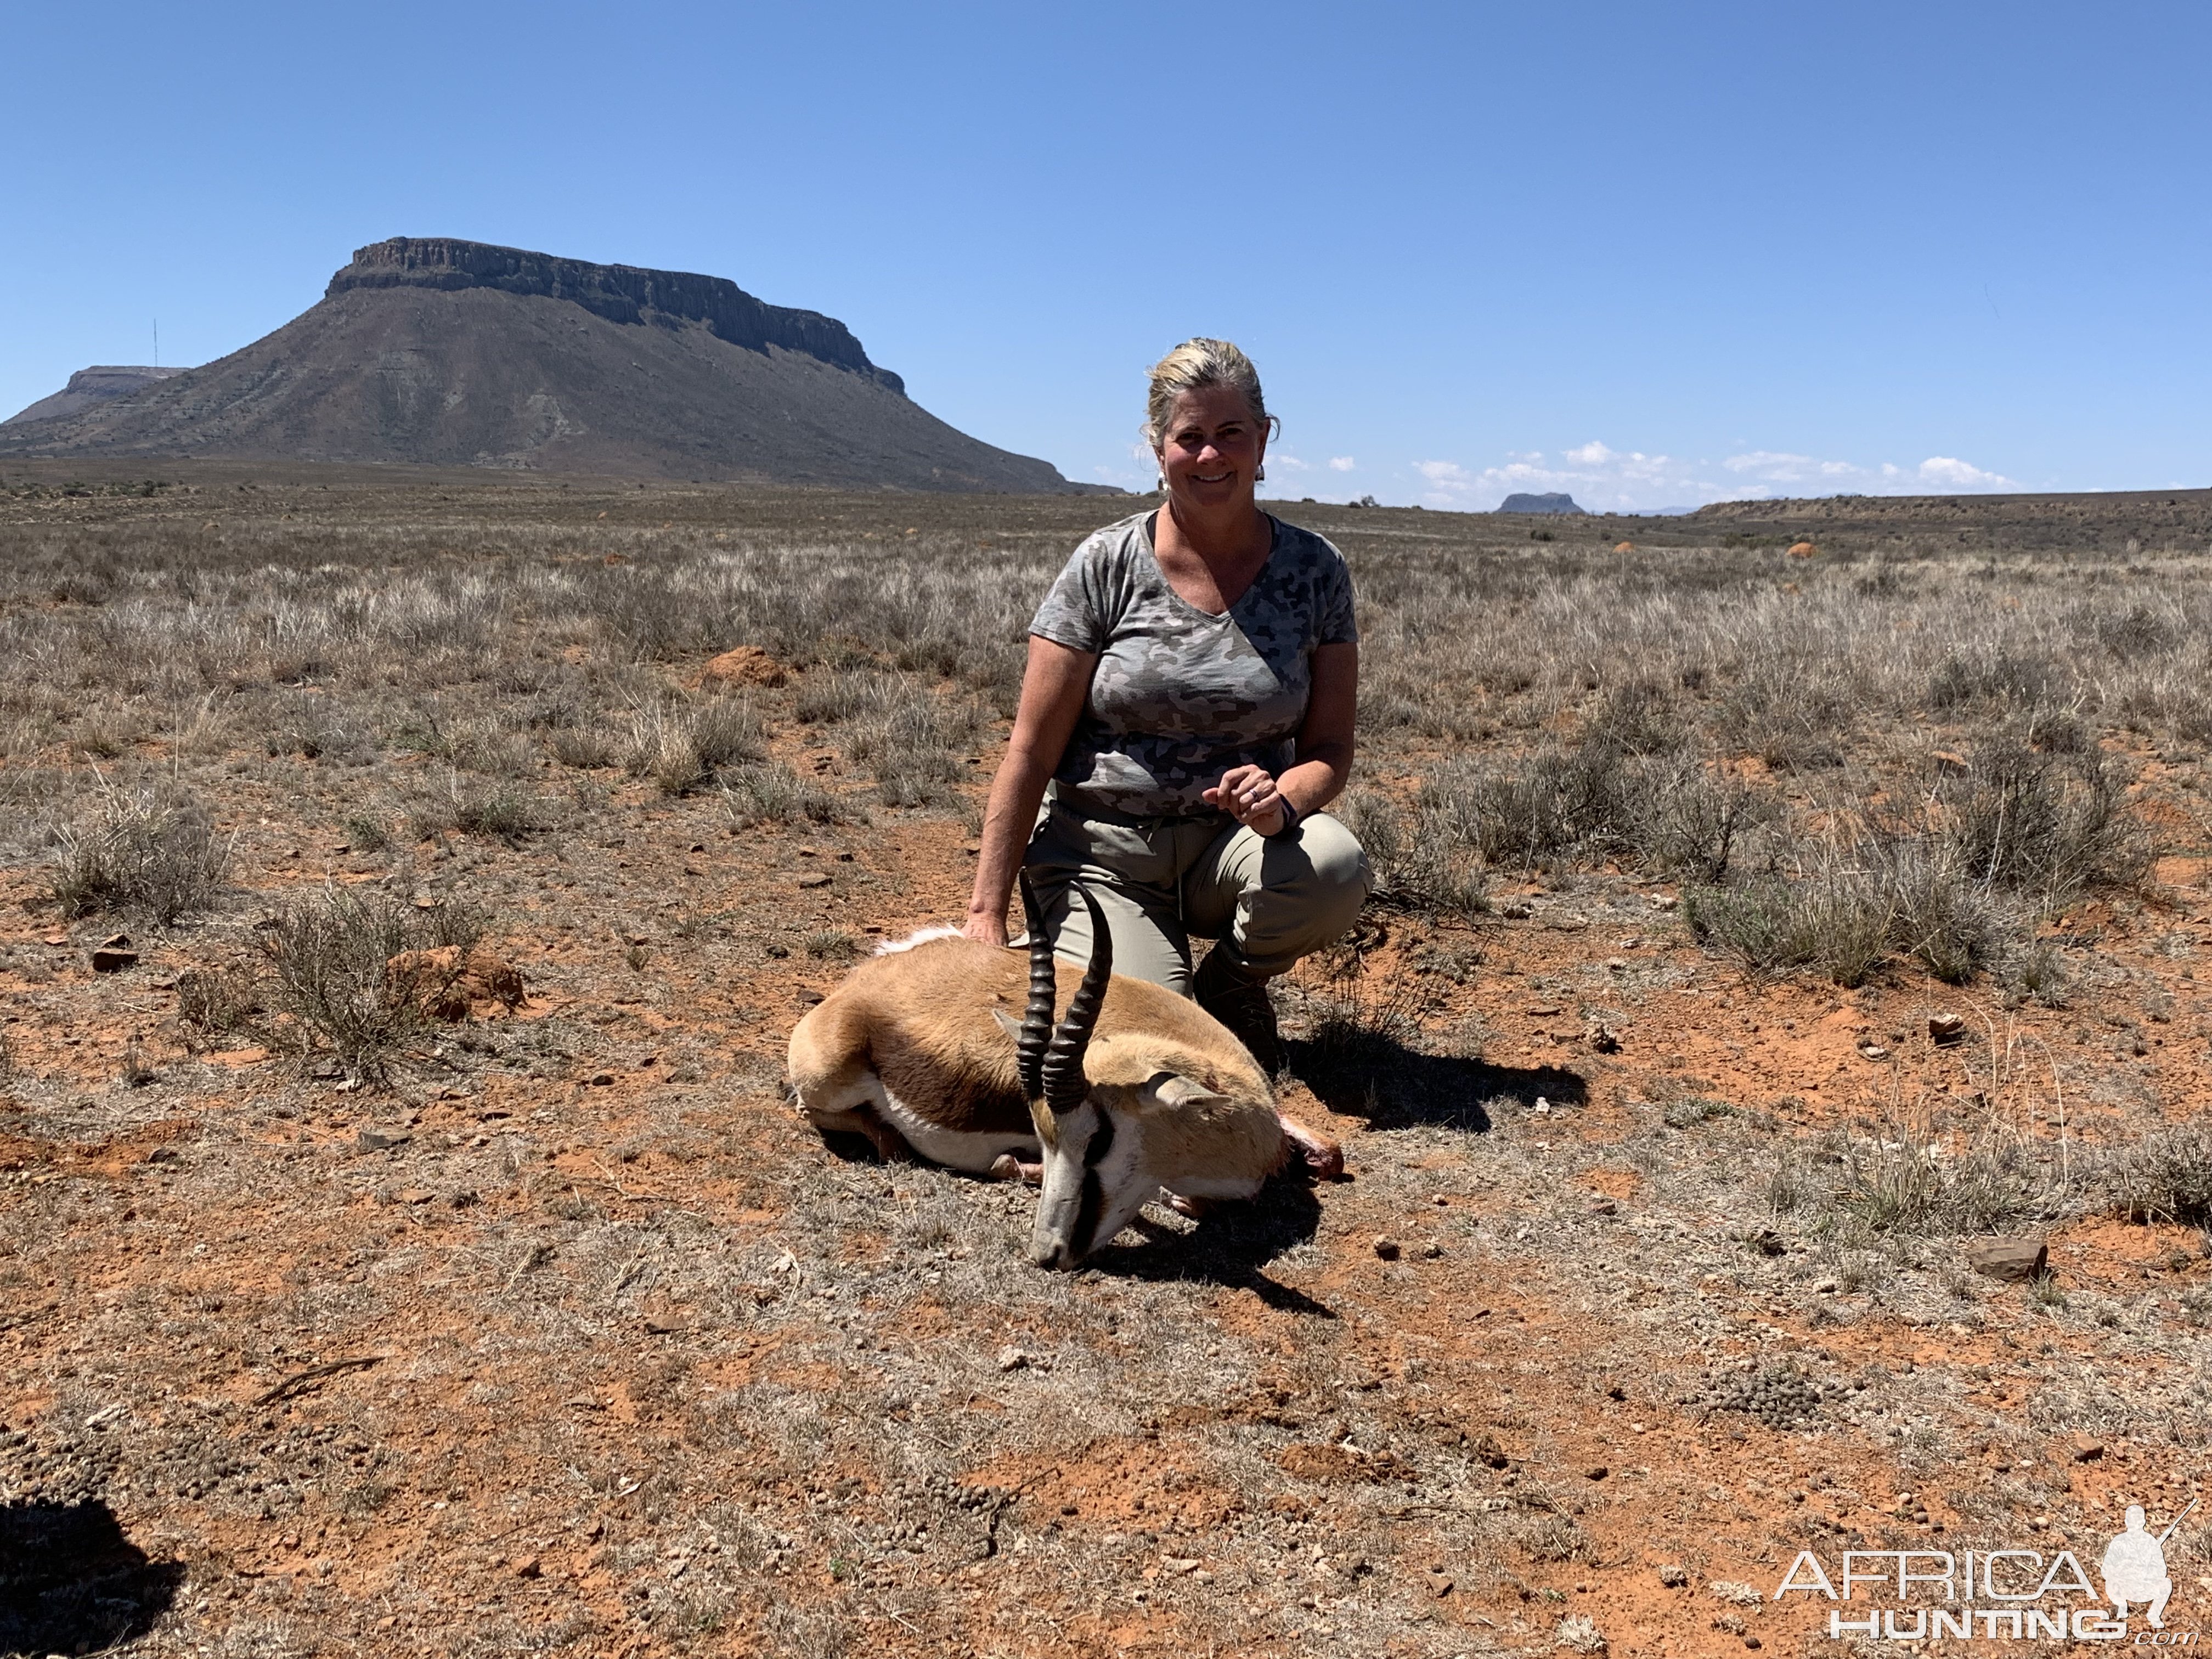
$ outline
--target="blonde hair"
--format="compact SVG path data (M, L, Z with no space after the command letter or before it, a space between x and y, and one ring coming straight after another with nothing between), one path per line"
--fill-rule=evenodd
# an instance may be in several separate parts
M1201 337L1189 339L1173 349L1150 369L1147 418L1140 431L1156 454L1164 444L1177 398L1187 392L1217 386L1231 387L1241 394L1254 421L1271 429L1280 424L1267 414L1257 369L1244 352L1231 342Z

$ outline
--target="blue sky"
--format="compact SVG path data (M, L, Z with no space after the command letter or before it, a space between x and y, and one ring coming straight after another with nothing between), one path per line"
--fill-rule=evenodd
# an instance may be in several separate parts
M1489 508L1510 489L1568 489L1589 507L1661 508L1738 495L2212 485L2212 131L2205 91L2212 7L2191 3L1092 6L295 5L77 3L12 9L5 123L13 198L0 229L0 410L21 407L88 363L148 362L157 316L164 362L200 362L235 349L307 307L355 246L394 234L464 236L572 256L726 275L763 298L840 317L925 406L968 431L1097 482L1146 483L1134 442L1146 364L1194 332L1234 337L1256 358L1284 427L1267 488L1283 495Z

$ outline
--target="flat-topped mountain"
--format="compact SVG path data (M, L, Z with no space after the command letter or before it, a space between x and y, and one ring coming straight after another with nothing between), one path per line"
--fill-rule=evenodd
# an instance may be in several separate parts
M1571 495L1565 493L1516 493L1507 495L1496 510L1503 514L1583 514L1586 511L1572 501Z
M16 425L77 414L114 398L127 395L153 383L187 372L181 368L146 366L94 366L75 372L63 390L37 401L0 424Z
M308 312L231 356L83 408L0 428L0 458L193 458L465 465L649 477L954 490L1079 491L1047 462L1000 450L959 432L907 398L900 377L874 364L844 324L818 313L768 305L724 278L574 260L457 240L398 238L360 249Z

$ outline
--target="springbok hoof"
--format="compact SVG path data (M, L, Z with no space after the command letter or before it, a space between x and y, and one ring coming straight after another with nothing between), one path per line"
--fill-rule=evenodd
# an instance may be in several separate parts
M1194 1220L1203 1219L1213 1206L1211 1200L1170 1193L1164 1197L1167 1207L1177 1213Z

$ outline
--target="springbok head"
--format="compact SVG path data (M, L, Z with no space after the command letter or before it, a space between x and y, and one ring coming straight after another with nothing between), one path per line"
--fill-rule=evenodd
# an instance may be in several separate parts
M1029 1257L1038 1267L1073 1268L1119 1233L1161 1186L1146 1142L1164 1113L1228 1103L1225 1097L1149 1057L1147 1042L1133 1033L1102 1040L1096 1055L1091 1046L1112 969L1112 941L1100 906L1085 889L1077 890L1091 917L1092 951L1081 983L1056 1026L1054 957L1041 906L1025 872L1020 881L1029 932L1030 992L1022 1022L1000 1018L1015 1039L1019 1074L1040 1143L1044 1175Z

